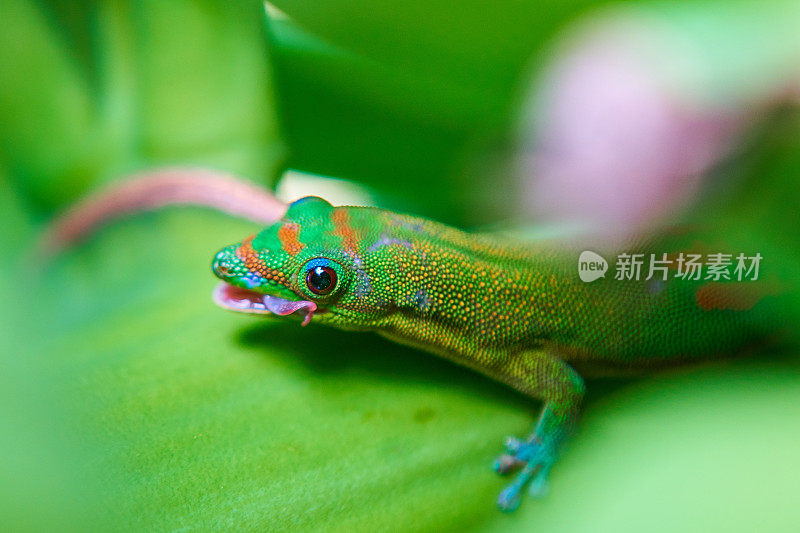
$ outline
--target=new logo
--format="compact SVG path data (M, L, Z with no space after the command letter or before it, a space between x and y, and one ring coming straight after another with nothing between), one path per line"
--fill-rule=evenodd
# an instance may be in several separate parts
M608 263L603 257L596 253L591 251L584 251L579 255L578 266L578 272L580 279L584 282L592 282L604 276L608 269Z

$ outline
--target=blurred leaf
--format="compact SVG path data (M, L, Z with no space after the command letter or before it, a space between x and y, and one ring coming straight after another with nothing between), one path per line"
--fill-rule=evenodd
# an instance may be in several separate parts
M542 53L544 44L568 21L590 8L607 2L600 0L543 0L535 2L515 0L496 1L470 0L460 2L456 8L452 2L437 0L420 3L401 3L384 1L340 0L313 2L278 0L271 3L284 12L301 28L375 66L375 76L381 68L385 72L383 84L367 97L378 98L387 109L398 108L418 120L449 125L455 128L473 130L477 127L504 126L516 97L516 86L532 59Z
M49 211L76 199L98 184L137 169L158 165L187 163L214 166L270 183L282 153L276 130L261 3L253 1L105 2L57 2L14 0L0 4L0 17L4 22L0 37L0 71L14 75L5 77L0 89L0 160L5 163L14 186L38 209Z
M462 226L491 222L505 214L486 198L499 189L513 195L515 186L507 169L497 168L506 153L517 106L529 82L530 69L546 57L547 45L562 26L591 8L607 2L600 0L487 1L471 0L455 4L438 0L421 3L350 0L305 1L279 0L270 3L287 14L289 18L275 18L269 23L270 39L273 46L281 117L290 151L288 164L303 170L359 180L381 195L381 205L425 215Z

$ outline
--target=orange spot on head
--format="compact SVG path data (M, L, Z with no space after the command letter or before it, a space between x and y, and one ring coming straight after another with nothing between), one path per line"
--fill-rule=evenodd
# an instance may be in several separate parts
M355 233L349 222L349 214L345 209L341 208L333 209L332 218L336 232L342 239L343 248L346 253L352 256L356 255L356 245L357 241Z
M252 242L256 235L252 235L244 240L236 252L237 256L245 263L245 267L250 271L259 274L261 277L273 280L288 287L289 285L280 271L269 268L261 258L258 252L252 247Z
M294 256L302 250L305 246L299 239L300 226L294 223L287 222L280 227L277 234L283 250L291 256Z

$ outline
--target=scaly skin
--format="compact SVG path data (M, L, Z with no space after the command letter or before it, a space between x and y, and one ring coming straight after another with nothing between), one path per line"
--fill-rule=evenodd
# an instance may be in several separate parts
M304 325L308 320L350 330L369 330L467 366L544 403L535 431L525 440L507 439L507 452L494 463L498 473L520 470L515 480L501 494L497 504L506 511L517 507L523 488L529 483L534 494L544 490L548 473L563 443L575 427L584 390L583 380L573 367L604 371L640 369L715 357L748 345L776 328L768 288L748 282L719 284L705 281L616 281L612 276L585 284L577 276L578 251L548 243L522 245L495 235L466 233L431 221L372 208L332 206L320 198L310 197L293 202L281 220L242 242L222 249L214 258L213 271L224 282L214 296L222 306L248 313L304 314ZM648 245L651 250L670 254L689 249L677 237ZM311 287L328 289L326 294L316 294Z

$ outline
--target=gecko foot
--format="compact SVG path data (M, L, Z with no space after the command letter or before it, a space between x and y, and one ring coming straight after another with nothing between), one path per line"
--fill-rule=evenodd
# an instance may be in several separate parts
M494 462L494 470L500 475L519 470L513 482L502 491L497 502L498 506L501 510L509 512L515 510L521 502L521 496L526 486L529 486L529 491L532 496L539 497L545 495L548 489L547 476L554 460L554 454L538 440L526 441L510 437L506 441L505 446L508 453L502 455Z

